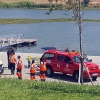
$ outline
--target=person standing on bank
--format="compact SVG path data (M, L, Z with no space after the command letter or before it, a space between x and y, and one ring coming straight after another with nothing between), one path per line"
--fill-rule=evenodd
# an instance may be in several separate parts
M17 72L16 73L18 77L18 79L22 79L22 70L23 66L21 58L21 56L16 57L18 58L17 65Z
M36 80L35 74L36 72L36 65L34 60L32 60L32 64L30 70L30 79L32 80Z
M10 64L9 59L11 52L11 48L9 48L7 52L7 56L8 64L8 69L10 69Z
M11 73L12 74L14 75L15 70L16 58L14 53L11 53L9 57L9 61Z
M46 79L46 63L45 62L41 62L40 65L40 79L41 81L45 81Z
M12 47L8 49L7 54L8 65L8 69L10 69L10 65L9 58L11 53L15 54L14 48Z

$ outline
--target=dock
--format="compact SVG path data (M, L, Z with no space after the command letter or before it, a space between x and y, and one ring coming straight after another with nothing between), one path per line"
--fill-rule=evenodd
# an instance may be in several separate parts
M16 48L17 47L29 46L36 45L37 39L25 39L23 34L8 34L10 35L6 35L0 36L0 50L5 50L12 46Z

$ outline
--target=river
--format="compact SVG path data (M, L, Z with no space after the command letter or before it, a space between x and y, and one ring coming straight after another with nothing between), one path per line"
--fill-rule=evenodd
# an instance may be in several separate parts
M13 34L24 34L25 36L25 38L30 38L37 39L37 46L30 48L31 47L19 48L18 47L17 52L20 52L40 53L44 52L40 49L43 47L48 46L54 46L59 49L62 50L64 50L67 46L70 50L74 49L78 49L79 51L79 31L77 23L73 22L49 22L51 23L45 22L42 23L24 24L14 24L0 25L0 35ZM38 19L42 19L59 18L65 18L70 17L72 16L72 12L64 11L53 11L50 15L44 14L49 11L47 10L43 10L25 9L0 9L0 18L25 18ZM100 57L100 23L92 22L85 22L81 25L83 26L82 35L82 44L83 50L85 50L87 55L99 55ZM86 10L82 11L82 18L95 19L100 19L100 10Z

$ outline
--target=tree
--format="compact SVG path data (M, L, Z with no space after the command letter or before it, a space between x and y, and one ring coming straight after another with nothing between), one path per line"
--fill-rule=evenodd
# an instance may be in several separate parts
M90 0L85 0L83 1L85 6L87 6L88 5Z
M80 55L81 69L81 84L83 84L83 68L84 64L83 66L84 62L83 59L84 61L83 57L82 46L82 25L81 12L81 1L79 0L68 0L67 2L64 0L65 1L62 1L66 3L63 3L62 6L63 9L72 10L73 11L74 17L77 21L79 29L79 34L80 48ZM49 0L50 4L54 1L53 0ZM50 13L52 10L54 9L50 10ZM57 1L58 3L58 0ZM58 8L59 10L59 7Z

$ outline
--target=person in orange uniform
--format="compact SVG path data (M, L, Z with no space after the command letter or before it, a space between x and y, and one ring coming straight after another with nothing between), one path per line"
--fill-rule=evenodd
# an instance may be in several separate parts
M22 79L22 70L23 66L21 58L21 56L16 57L18 58L17 65L17 72L16 73L18 77L18 79Z
M41 81L45 81L46 79L46 63L45 62L41 62L40 65L40 79Z
M11 73L12 74L14 75L15 69L16 58L14 53L11 53L9 57L9 61Z
M36 65L34 60L32 60L32 64L30 70L30 79L32 80L36 80L35 74L36 72Z

